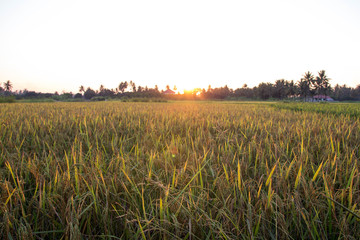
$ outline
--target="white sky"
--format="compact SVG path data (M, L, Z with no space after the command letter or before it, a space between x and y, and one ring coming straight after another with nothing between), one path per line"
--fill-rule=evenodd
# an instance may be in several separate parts
M280 1L239 1L186 0L142 1L74 1L32 1L0 0L0 83L8 80L12 81L15 89L25 89L47 92L61 91L63 90L77 92L80 85L89 86L96 89L102 84L108 88L116 88L121 81L132 80L139 85L152 87L156 84L161 88L165 88L166 84L177 85L179 90L197 87L206 88L209 84L215 87L227 85L233 88L241 87L245 83L252 87L261 82L273 82L277 79L283 78L297 81L305 71L311 71L315 74L320 70L325 69L333 87L336 83L354 86L360 83L360 0L322 1L311 0L293 1L288 0Z

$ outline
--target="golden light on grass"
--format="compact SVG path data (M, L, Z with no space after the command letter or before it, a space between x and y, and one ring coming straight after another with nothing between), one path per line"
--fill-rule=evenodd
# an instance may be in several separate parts
M64 239L101 236L105 238L146 239L218 239L268 239L272 237L280 239L318 239L325 235L336 238L360 236L359 206L360 198L360 177L358 168L360 164L360 104L332 104L248 103L216 102L210 103L178 102L158 103L91 102L87 103L60 103L0 104L0 199L0 235L23 239L33 236L40 238Z

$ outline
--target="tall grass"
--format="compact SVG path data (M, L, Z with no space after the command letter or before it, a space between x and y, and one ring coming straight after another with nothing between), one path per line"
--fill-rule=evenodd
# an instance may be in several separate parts
M254 104L182 103L144 103L92 102L84 103L0 104L0 235L10 239L74 239L89 238L118 239L231 239L357 239L360 235L359 203L360 199L360 126L359 118L319 114L308 111L296 112L288 110L279 110L268 105Z

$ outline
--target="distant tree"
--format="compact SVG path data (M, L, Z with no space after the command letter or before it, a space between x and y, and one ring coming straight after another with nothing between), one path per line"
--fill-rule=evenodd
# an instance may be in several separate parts
M296 94L298 90L296 85L292 79L290 82L287 82L288 93L287 94L288 98L289 96L291 97L295 97Z
M352 99L356 100L360 100L360 84L356 86L357 87L351 90L351 95Z
M166 90L170 90L170 86L168 85L166 85Z
M136 92L136 88L135 81L134 83L131 79L130 83L131 89L132 87L132 92Z
M336 84L333 90L332 97L333 99L338 100L339 100L340 96L340 92L341 86L338 84Z
M235 97L252 98L254 97L254 92L252 88L248 88L248 85L247 84L243 84L242 88L238 88L234 91L234 95Z
M252 98L254 97L254 90L253 88L249 88L247 84L245 84L240 88L236 89L234 92L235 97L239 97Z
M328 95L328 93L331 89L329 82L330 79L326 76L325 70L322 70L318 72L318 76L312 81L314 89L316 94L327 95Z
M85 89L83 85L81 85L79 89L79 91L80 93L85 92Z
M107 97L114 97L115 93L113 89L108 89L106 87L102 93L102 96Z
M206 97L209 98L220 99L224 99L229 96L232 92L232 89L229 89L227 85L223 86L225 87L216 88L212 89L209 85L210 90L209 88L206 94Z
M347 100L355 100L356 98L352 95L353 89L351 87L347 87L345 84L342 86L341 86L337 84L334 88L332 93L332 97L336 100L342 101Z
M311 72L310 73L309 71L305 73L298 83L298 90L299 94L302 98L306 100L309 95L310 97L312 93L311 88L312 82L314 81L314 77Z
M226 92L226 97L227 97L231 94L233 93L233 89L229 88L226 84L224 87L224 91Z
M192 94L195 96L199 95L201 93L202 89L200 88L195 88L192 90Z
M211 86L212 85L208 85L208 87L206 91L204 91L206 92L202 94L202 97L206 99L210 99L213 98L213 90Z
M104 89L104 85L101 84L99 90L99 92L103 92L105 88Z
M124 93L125 89L128 87L128 83L126 80L125 82L121 82L118 87L119 91L122 93Z
M74 96L74 98L82 98L82 94L80 93L76 93Z
M288 87L286 81L283 79L279 79L281 80L276 80L274 86L274 90L272 94L273 97L275 98L282 99L287 96L288 92Z
M272 95L272 91L273 85L270 83L260 83L257 88L257 96L260 98L264 100L269 99Z
M10 92L11 92L13 86L11 82L9 81L11 80L7 80L7 81L3 83L5 91L9 93Z
M33 91L29 91L26 89L24 89L22 95L23 98L36 98L38 97L40 93L37 93Z
M201 91L200 95L203 99L204 98L206 97L206 91L204 87Z
M93 90L89 87L89 89L88 87L84 94L84 98L89 100L90 99L93 97L97 96L96 95L95 91Z
M176 85L175 84L173 89L174 89L175 92L177 89Z
M73 97L73 94L70 92L64 92L60 95L61 99L69 99Z

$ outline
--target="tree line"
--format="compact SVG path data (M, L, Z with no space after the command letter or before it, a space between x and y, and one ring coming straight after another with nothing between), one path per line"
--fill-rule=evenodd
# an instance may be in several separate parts
M164 91L160 91L156 84L154 88L144 87L140 85L136 85L134 81L126 81L120 82L116 88L109 89L104 87L104 85L100 85L99 89L94 89L80 85L78 93L66 92L59 94L58 92L52 93L45 93L23 90L12 92L12 84L9 80L3 83L3 87L0 87L0 95L9 96L14 96L18 99L26 98L51 98L55 100L100 100L120 98L157 98L176 99L180 100L185 99L214 99L243 100L260 99L258 100L276 99L280 100L287 99L295 99L307 101L318 95L325 96L329 96L338 101L350 100L360 100L360 84L353 88L346 85L331 87L330 80L326 74L325 70L321 70L314 76L311 72L305 72L300 80L296 82L283 79L276 80L275 83L263 82L252 88L248 87L245 83L241 88L231 89L226 85L222 87L213 88L209 85L207 89L197 88L181 94L164 94ZM165 89L171 89L168 84ZM173 90L176 90L176 86L174 86Z

